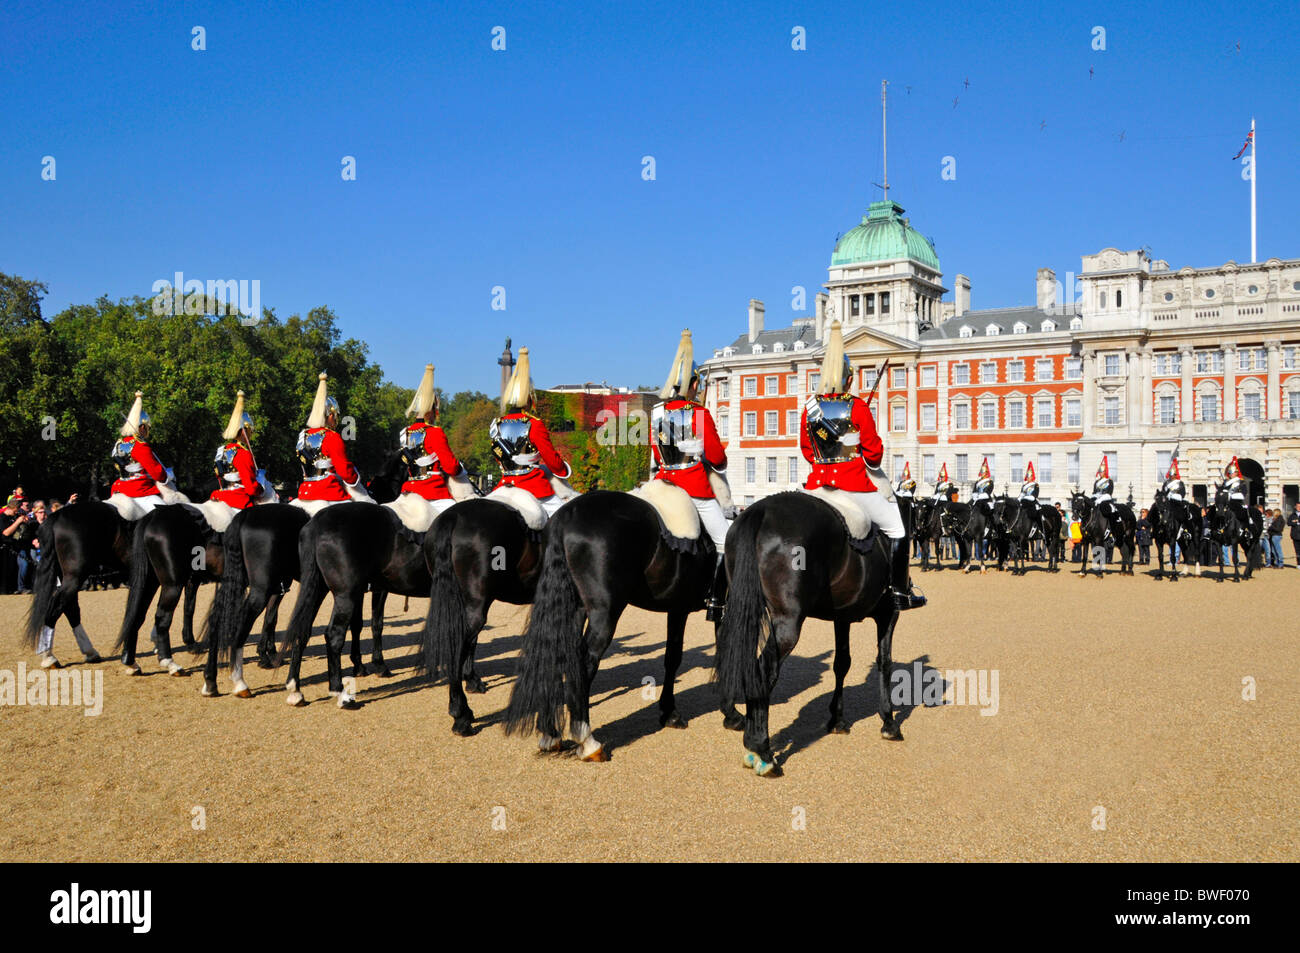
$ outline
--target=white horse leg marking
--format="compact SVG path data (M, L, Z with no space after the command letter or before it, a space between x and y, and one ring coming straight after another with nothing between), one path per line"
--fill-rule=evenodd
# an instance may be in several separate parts
M79 648L87 659L99 659L99 654L95 649L87 632L82 624L78 624L73 630Z
M561 746L561 739L555 736L541 735L538 742L540 752L551 753L559 750Z
M576 722L572 723L570 732L572 740L578 743L580 750L580 756L585 759L589 758L601 751L603 747L599 741L595 739L587 722Z
M297 684L295 679L290 678L286 683L286 689L288 693L287 702L290 706L299 706L304 704L304 697L298 689Z
M232 689L234 693L241 696L249 690L244 680L243 673L243 661L242 651L237 653L232 661L231 670Z
M42 626L38 638L37 650L39 655L46 655L52 651L52 644L54 633L53 627L49 626Z

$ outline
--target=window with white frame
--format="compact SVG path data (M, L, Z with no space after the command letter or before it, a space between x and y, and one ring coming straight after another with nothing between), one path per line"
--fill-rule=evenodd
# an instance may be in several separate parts
M1213 422L1219 420L1218 403L1218 397L1217 393L1211 392L1204 392L1199 395L1199 419L1204 422Z
M746 483L753 485L756 481L756 457L746 457L744 461L744 470Z
M989 399L980 401L980 429L989 430L997 429L997 401Z
M1066 453L1067 465L1067 482L1071 484L1078 485L1080 478L1080 453L1077 451Z
M1035 361L1035 381L1051 381L1053 378L1053 362L1051 358L1042 358Z
M1263 419L1262 414L1262 407L1261 394L1256 391L1249 391L1242 394L1242 410L1241 414L1242 418L1247 419L1259 420Z
M1268 364L1267 348L1255 348L1254 354L1255 362L1255 368L1258 370L1267 370Z
M921 405L920 409L921 413L921 422L920 426L922 431L935 431L937 426L937 418L936 405L932 403L926 403Z
M955 454L954 463L954 470L953 479L958 482L966 482L969 478L969 470L968 455L964 453Z
M752 437L757 436L757 412L744 412L743 417L743 435L747 437Z
M929 483L934 483L936 478L936 462L934 454L925 454L922 458L922 469L924 482Z
M998 325L990 323L992 324L987 325L985 330L986 336L997 336L1001 334L1001 329Z
M962 338L970 338L974 336L974 330L970 325L965 325L960 328L959 336Z
M765 411L765 435L777 435L779 422L779 411Z
M1049 429L1055 427L1054 412L1054 402L1052 398L1049 397L1045 398L1038 398L1035 402L1035 426L1038 428Z
M1049 319L1042 322L1039 329L1043 332L1051 332L1055 331L1057 326L1055 322Z
M897 481L901 480L905 463L905 457L901 454L894 454L892 458L893 464L892 468L893 472L893 479Z
M718 382L718 399L721 401L725 401L730 399L729 389L730 380L725 378Z
M1105 450L1104 455L1107 461L1107 471L1110 477L1115 483L1117 487L1120 479L1120 474L1117 451L1111 450Z
M757 378L753 377L746 377L743 383L743 392L745 397L752 397L757 395Z
M789 374L786 379L786 393L792 395L797 392L798 375L794 374Z
M726 441L729 437L729 425L730 423L728 411L723 410L719 412L717 419L717 428L721 439Z
M1013 453L1009 457L1010 477L1011 483L1019 483L1023 482L1024 473L1023 462L1023 455L1019 453Z
M970 430L970 403L962 402L953 404L953 415L954 429L961 431Z
M906 430L907 415L907 409L905 404L901 403L893 403L890 407L890 430L897 432L901 432Z
M1197 350L1196 355L1196 369L1198 373L1221 373L1223 369L1223 351Z
M1083 322L1081 317L1076 316L1070 320L1070 330L1082 330Z
M1177 406L1178 400L1177 395L1171 394L1164 394L1157 397L1158 405L1158 422L1165 425L1177 423Z
M985 361L980 364L980 383L996 383L997 379L997 367L996 362L990 361Z
M1293 389L1287 392L1287 410L1289 419L1295 420L1300 418L1300 389Z
M879 293L880 311L882 315L890 313L891 297L890 292L886 291Z
M1025 426L1025 400L1012 398L1007 400L1007 409L1006 424L1009 429L1023 429Z
M1103 372L1105 376L1118 376L1121 372L1121 362L1120 355L1116 354L1106 354L1104 357L1104 368Z
M1026 334L1028 330L1028 325L1024 322L1016 322L1013 327L1013 334Z
M815 394L817 393L820 387L820 371L810 373L809 382L810 393Z
M861 376L862 380L862 389L869 392L876 385L877 375L877 370L874 368L863 369Z
M1081 380L1083 375L1083 362L1081 358L1069 357L1064 360L1064 380Z
M795 484L800 482L799 471L799 465L798 458L793 456L788 459L788 483Z
M1064 425L1069 428L1078 428L1082 426L1082 401L1078 398L1066 398L1063 403L1065 421Z
M985 455L985 459L987 460L989 470L990 478L996 478L996 454L990 453Z
M1287 347L1282 349L1282 368L1288 370L1294 370L1297 366L1297 347Z
M891 382L891 387L897 389L905 388L907 383L906 378L906 368L900 367L896 367L892 369Z
M1238 352L1238 370L1247 371L1251 369L1251 362L1252 352L1247 349L1240 349Z
M1156 451L1156 476L1158 481L1163 482L1170 468L1172 461L1172 451Z
M1049 452L1040 452L1037 456L1036 476L1040 482L1047 483L1052 482L1052 454Z
M1120 399L1116 396L1109 396L1104 398L1103 405L1103 424L1109 426L1115 426L1120 424Z
M778 377L774 375L765 377L765 383L764 394L767 396L773 396L778 394Z
M935 387L937 382L937 367L934 365L926 365L921 368L921 387Z
M970 382L970 365L964 362L953 365L953 385L968 385Z
M772 484L776 483L778 479L778 458L774 457L766 457L766 475L767 483Z
M789 409L786 415L786 433L792 435L798 432L799 411L794 409Z
M1007 363L1007 381L1011 383L1022 383L1025 379L1025 363L1021 360L1014 360Z

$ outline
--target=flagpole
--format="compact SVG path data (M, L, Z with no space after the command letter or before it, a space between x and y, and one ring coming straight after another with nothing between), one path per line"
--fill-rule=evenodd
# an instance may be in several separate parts
M1251 151L1252 155L1251 172L1251 263L1257 263L1256 224L1256 183L1258 171L1257 156L1257 145L1255 133L1255 121L1252 116L1251 133Z

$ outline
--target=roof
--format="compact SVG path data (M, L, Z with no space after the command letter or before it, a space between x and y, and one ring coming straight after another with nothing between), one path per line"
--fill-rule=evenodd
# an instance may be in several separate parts
M953 317L921 333L920 341L929 341L960 338L962 326L971 326L975 337L986 337L989 324L997 326L1000 334L1013 334L1016 323L1022 322L1027 325L1026 334L1042 334L1042 323L1048 320L1055 321L1055 331L1068 331L1070 321L1079 314L1074 306L1068 310L1064 308L1048 312L1036 307L1000 308L968 311L959 317Z
M831 258L831 267L867 262L911 259L937 272L942 271L932 243L910 226L910 220L903 217L904 209L892 201L886 200L871 203L860 224L846 233L837 242Z
M774 353L774 346L778 343L783 344L786 352L793 352L795 341L802 341L808 350L818 346L813 324L809 322L794 325L780 329L761 331L754 341L750 341L747 333L741 335L728 346L734 348L737 353L750 354L755 344L762 344L764 354Z

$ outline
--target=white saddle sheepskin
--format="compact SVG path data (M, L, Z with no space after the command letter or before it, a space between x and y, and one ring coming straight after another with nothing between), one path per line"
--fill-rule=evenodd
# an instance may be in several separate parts
M824 486L814 489L801 489L801 491L819 499L836 509L844 517L851 538L862 539L868 535L873 525L866 511L857 504L858 493Z
M629 493L646 501L655 508L669 533L674 537L691 540L698 539L702 529L699 514L689 494L684 490L666 480L654 479L640 485Z

